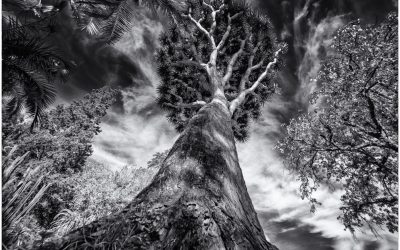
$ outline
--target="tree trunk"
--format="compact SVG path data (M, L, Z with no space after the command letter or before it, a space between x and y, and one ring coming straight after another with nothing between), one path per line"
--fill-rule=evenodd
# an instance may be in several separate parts
M69 234L58 244L43 246L42 249L194 249L278 249L266 240L255 211L247 191L238 160L231 124L231 117L225 101L215 99L210 103L206 104L190 121L185 130L173 146L151 184L144 189L122 212L94 222Z

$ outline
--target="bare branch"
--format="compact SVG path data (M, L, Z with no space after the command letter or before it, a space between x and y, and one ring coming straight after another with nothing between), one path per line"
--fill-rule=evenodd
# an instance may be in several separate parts
M241 40L241 43L240 48L232 57L227 67L226 73L224 77L223 78L222 83L224 87L227 82L228 82L232 75L233 69L234 66L240 55L243 53L244 49L247 39L243 39L245 40Z
M231 18L228 14L228 23L227 28L224 34L217 47L217 50L220 50L223 45L224 47L225 42L229 36L231 29Z
M244 75L242 76L239 87L239 91L241 92L245 89L245 85L248 80L250 76L252 71L261 67L264 62L265 58L261 59L259 63L255 65L253 65L255 55L257 52L261 44L261 41L259 41L255 47L252 51L252 52L249 59L248 66Z
M254 91L258 86L265 78L269 72L272 66L276 64L278 60L278 57L282 50L283 49L279 49L279 50L275 52L275 56L272 62L269 62L264 71L258 78L254 84L249 88L240 92L238 96L231 102L230 106L231 107L229 108L232 115L234 111L235 111L240 104L244 101L246 96L250 93Z
M214 39L210 33L201 25L200 21L201 19L198 21L193 18L191 14L191 9L189 9L189 13L187 14L185 14L181 15L187 18L193 23L194 23L199 30L205 34L211 45L214 50L216 46Z
M215 11L214 7L210 4L209 4L204 1L202 1L202 4L209 8L210 8L210 9L213 13Z
M243 13L241 12L239 12L231 16L228 13L228 23L227 28L222 38L217 47L217 50L220 50L224 45L226 41L229 36L231 29L231 22L240 15Z
M275 57L273 61L269 63L268 64L265 70L259 77L257 80L249 89L250 92L255 90L262 80L264 80L267 75L269 72L272 66L274 66L277 62L279 54L281 51L281 49L280 49L275 53Z
M193 53L196 60L200 65L201 65L205 64L203 63L201 58L194 43L196 40L194 36L191 32L187 32L190 34L190 39L191 37L192 41L190 41L190 48L192 52Z
M203 5L204 5L209 8L210 8L211 12L211 14L213 22L211 26L209 34L210 32L211 36L214 32L217 24L216 19L216 15L220 12L222 11L225 6L225 4L222 4L216 11L214 8L211 4L209 4L204 1L202 1Z

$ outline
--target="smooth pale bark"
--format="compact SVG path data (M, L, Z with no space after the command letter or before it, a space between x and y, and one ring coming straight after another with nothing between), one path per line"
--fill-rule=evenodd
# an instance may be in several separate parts
M52 243L40 249L121 249L262 249L278 249L266 240L255 211L247 191L238 160L231 124L231 115L223 98L215 98L212 102L205 105L190 121L187 127L172 148L152 182L135 198L131 204L120 213L107 218L102 219L71 233L58 244Z

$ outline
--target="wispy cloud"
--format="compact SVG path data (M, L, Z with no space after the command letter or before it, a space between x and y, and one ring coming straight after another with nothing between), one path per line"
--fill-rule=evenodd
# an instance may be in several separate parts
M111 166L114 170L128 164L139 166L144 166L154 153L164 151L172 146L173 142L176 138L177 134L161 112L156 106L156 86L160 83L153 64L153 54L158 45L158 36L162 30L162 24L147 17L146 11L138 11L131 31L126 33L121 40L115 44L114 48L125 55L131 60L136 62L144 76L146 82L142 84L138 84L122 88L120 97L122 105L121 110L110 110L106 118L101 125L102 132L96 137L95 141L94 152L92 157Z
M252 200L257 211L264 221L264 229L267 236L282 249L316 249L320 250L327 249L343 250L372 249L396 249L398 236L382 231L382 238L377 238L365 228L363 233L357 233L355 238L349 231L345 231L343 226L337 219L340 213L340 202L341 190L331 191L326 187L322 186L314 195L322 204L315 213L311 213L309 203L301 198L298 190L300 182L296 180L296 175L285 168L282 160L274 149L275 141L275 134L280 131L280 123L276 122L276 118L270 114L271 109L278 110L286 108L285 103L279 103L274 97L273 103L267 103L261 120L253 123L251 127L251 135L248 142L238 144L238 153L245 180ZM267 220L262 218L265 214L269 215ZM303 235L297 238L293 235ZM311 241L313 236L315 241Z
M333 249L341 250L360 249L395 249L397 237L385 233L381 239L374 240L370 233L358 236L358 241L354 240L352 235L348 232L343 230L343 225L336 219L339 214L341 190L332 192L323 186L315 195L323 205L317 209L316 214L311 214L308 202L301 199L298 190L299 183L296 179L296 175L290 172L283 166L282 159L274 150L275 141L281 136L281 123L284 119L279 116L287 116L289 109L293 109L293 100L287 100L275 95L265 106L262 118L251 125L251 135L249 141L245 143L238 143L238 153L244 176L250 194L268 238L281 249L292 250L314 249L318 250ZM131 32L127 33L121 41L117 43L115 48L126 55L138 65L145 76L146 84L124 87L122 91L121 102L121 110L111 110L102 125L102 133L96 137L93 157L97 160L105 163L116 170L126 164L135 164L139 166L144 166L154 153L164 151L172 146L178 135L162 113L155 105L156 92L155 88L159 80L156 74L152 59L152 55L157 47L157 35L162 29L161 25L157 22L141 16L137 21ZM300 72L302 79L302 96L296 96L303 103L305 98L314 86L309 84L319 68L321 47L326 48L329 44L330 36L340 23L340 19L333 18L316 27L314 35L310 35L308 59L304 62L311 63Z

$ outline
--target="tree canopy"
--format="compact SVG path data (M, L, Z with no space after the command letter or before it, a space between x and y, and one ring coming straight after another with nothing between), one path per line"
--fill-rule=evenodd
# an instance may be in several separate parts
M81 99L75 101L68 106L60 105L49 111L43 113L40 125L30 133L29 128L30 120L22 118L15 120L3 119L2 149L3 153L9 155L13 151L8 162L23 157L24 162L13 168L13 179L7 183L7 187L3 186L3 194L8 197L20 187L19 183L27 182L27 187L33 183L40 183L30 189L21 191L22 195L34 193L42 187L47 187L41 195L41 200L35 199L35 206L31 213L40 226L46 228L50 227L54 216L64 208L68 207L68 203L74 196L73 185L64 179L72 174L80 172L85 164L87 159L92 153L92 145L94 136L100 132L100 123L107 110L114 101L116 91L108 88L103 88L86 95ZM27 205L22 203L21 207ZM19 145L15 149L14 145Z
M313 110L291 121L287 128L287 137L278 144L285 158L286 165L297 173L301 182L300 190L303 197L309 198L313 204L318 203L311 195L322 183L339 184L344 190L341 200L342 204L339 219L345 227L352 231L367 224L374 230L374 225L387 227L390 232L397 231L398 215L398 93L398 75L397 71L398 57L397 14L390 14L383 23L376 25L364 25L357 21L351 23L340 29L334 39L333 45L337 53L328 57L324 63L317 80L320 86L312 95Z
M168 112L167 116L179 132L183 130L189 119L204 105L217 95L222 94L230 104L230 111L232 115L234 135L237 139L242 140L247 138L247 126L251 118L257 119L260 115L260 107L275 90L274 74L280 54L284 53L284 48L277 43L269 19L251 12L244 3L233 3L233 1L205 1L189 1L188 6L179 19L172 21L169 29L160 38L161 46L157 57L159 66L158 72L162 80L159 90L158 104Z

